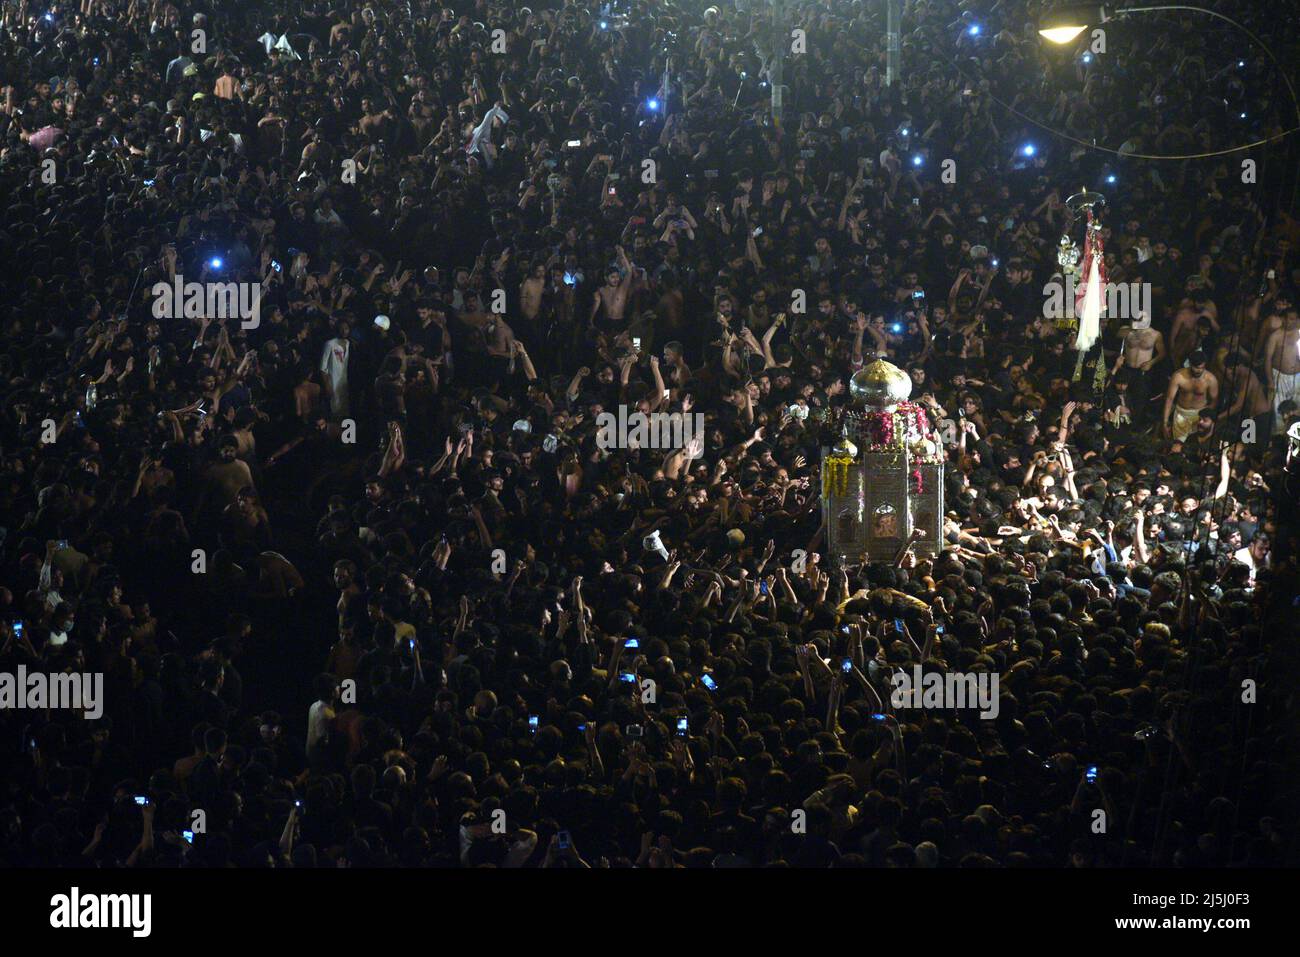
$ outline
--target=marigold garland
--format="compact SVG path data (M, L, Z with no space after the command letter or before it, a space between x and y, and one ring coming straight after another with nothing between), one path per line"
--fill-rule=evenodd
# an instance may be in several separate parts
M848 493L850 469L856 461L848 456L836 455L830 455L823 462L822 478L823 490L823 497L843 496Z

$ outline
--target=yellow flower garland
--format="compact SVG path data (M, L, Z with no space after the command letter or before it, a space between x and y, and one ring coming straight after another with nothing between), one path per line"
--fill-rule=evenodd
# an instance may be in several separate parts
M835 496L843 496L848 493L850 469L856 461L851 457L840 455L830 455L823 462L822 476L823 492L823 499Z

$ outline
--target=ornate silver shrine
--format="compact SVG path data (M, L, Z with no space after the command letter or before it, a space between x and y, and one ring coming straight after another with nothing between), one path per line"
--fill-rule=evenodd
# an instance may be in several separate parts
M909 375L889 362L878 358L854 375L849 386L853 405L828 421L821 453L822 505L829 557L841 563L893 562L909 542L918 555L936 556L943 546L944 447L937 431L932 427L924 406L909 401L912 385Z

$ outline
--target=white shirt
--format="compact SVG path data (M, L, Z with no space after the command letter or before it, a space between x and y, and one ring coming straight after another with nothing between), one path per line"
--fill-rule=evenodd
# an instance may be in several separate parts
M317 224L333 229L341 229L343 225L342 219L336 210L330 210L328 214L319 209L314 212L313 217Z
M1232 555L1234 559L1248 566L1250 570L1250 583L1253 585L1256 579L1256 573L1259 568L1268 568L1270 565L1271 554L1266 554L1262 562L1257 564L1252 555L1249 547L1243 547Z
M335 713L330 704L322 700L318 700L310 707L309 712L306 746L308 753L321 741L328 737L329 729L329 722L334 719Z

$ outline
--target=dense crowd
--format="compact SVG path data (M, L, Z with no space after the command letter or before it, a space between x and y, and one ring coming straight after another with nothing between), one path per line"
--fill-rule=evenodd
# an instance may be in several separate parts
M431 2L6 2L0 24L0 289L5 337L0 347L0 670L103 674L105 711L0 710L0 861L11 866L1203 866L1284 863L1292 853L1295 537L1285 517L1287 430L1298 421L1297 223L1286 215L1292 104L1268 59L1228 25L1163 17L1107 24L1104 49L1046 47L1035 32L1039 3L907 0L898 82L887 87L883 3L792 3L776 27L766 5ZM946 545L938 557L842 567L827 557L820 501L821 424L851 402L848 379L875 355L897 363L948 438ZM1084 228L1064 200L1082 187L1101 191L1109 280L1148 284L1149 310L1107 320L1101 345L1080 364L1069 325L1043 315L1062 231ZM1000 676L998 715L894 707L891 674L925 670ZM596 419L617 409L704 414L705 433L680 449L605 448ZM160 291L183 282L260 284L255 315L160 309ZM1260 3L1240 15L1289 63L1296 31ZM772 120L773 51L796 28L807 46L783 56L784 117ZM1251 152L1170 162L1132 155L1208 153L1258 140Z

